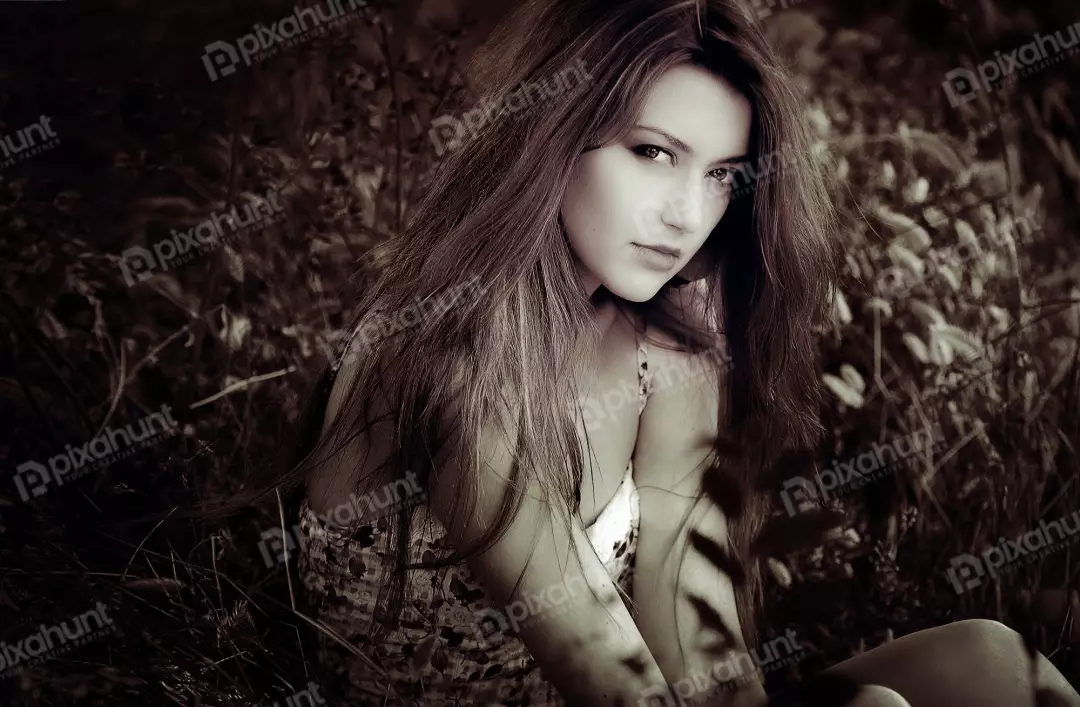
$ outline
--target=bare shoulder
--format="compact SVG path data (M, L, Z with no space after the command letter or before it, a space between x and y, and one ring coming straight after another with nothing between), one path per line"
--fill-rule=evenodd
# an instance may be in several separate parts
M715 347L703 352L688 352L667 332L650 327L646 344L650 379L650 392L639 422L638 439L635 454L635 475L644 483L666 486L672 483L671 470L679 467L689 474L713 446L722 423L727 420L727 379L729 371L726 361L725 339L718 334Z
M321 451L309 472L307 483L308 501L317 514L344 504L351 495L386 483L390 478L379 470L392 455L391 434L393 427L388 415L389 407L384 397L377 394L370 397L366 409L359 405L355 389L359 382L359 367L355 357L346 356L337 368L323 414L323 424L318 445Z
M655 327L649 327L645 344L649 362L649 371L653 378L650 399L657 398L657 405L682 399L687 395L704 396L714 402L724 384L724 379L730 367L726 335L722 334L721 323L707 307L706 290L697 283L670 290L666 306L677 312L683 321L712 333L713 342L709 350L691 353L683 348L670 333Z
M710 443L717 431L721 416L727 417L724 409L726 381L725 370L713 352L691 353L673 348L650 345L648 349L648 367L650 378L650 390L639 424L639 445L659 444L672 451L679 444L695 447Z
M338 505L351 494L382 487L394 480L395 434L402 411L400 399L393 393L401 387L392 382L409 379L403 360L384 355L376 356L378 339L365 330L375 313L364 318L356 327L332 367L333 382L326 399L319 443L323 451L309 473L307 486L309 501L315 510ZM449 389L459 390L468 370L465 362L458 359L449 375ZM443 427L456 420L457 401L452 396L440 410Z

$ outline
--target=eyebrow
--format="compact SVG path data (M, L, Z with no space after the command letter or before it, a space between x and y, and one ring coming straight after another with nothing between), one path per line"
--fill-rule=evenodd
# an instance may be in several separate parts
M676 147L688 155L693 155L694 151L688 144L666 131L655 127L643 125L635 125L634 128L645 130L659 135L663 137ZM721 163L735 164L749 162L751 158L746 154L741 154L715 160L712 164Z

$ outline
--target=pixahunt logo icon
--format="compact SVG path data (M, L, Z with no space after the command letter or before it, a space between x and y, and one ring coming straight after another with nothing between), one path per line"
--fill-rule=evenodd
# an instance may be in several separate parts
M351 494L347 500L321 514L316 514L318 521L326 527L349 530L360 522L370 522L392 514L398 510L425 503L428 499L425 490L419 483L413 471L405 472L405 478L396 480L375 491L361 495ZM267 568L271 569L282 563L295 552L305 548L305 537L301 524L297 523L285 532L279 526L263 531L260 535L259 550Z
M285 209L278 201L278 192L272 189L267 192L265 200L250 198L240 211L234 206L230 210L217 212L185 231L171 229L170 236L153 244L152 251L142 246L134 246L123 251L119 263L125 282L130 286L149 279L156 270L167 271L221 246L241 235L246 235L267 227L282 219Z
M502 643L508 635L516 636L520 628L542 613L554 615L564 611L585 596L588 589L584 577L571 577L559 583L554 584L539 592L529 592L509 603L501 611L493 607L476 611L477 624L476 639L480 646L490 648Z
M333 364L335 371L346 361L353 363L369 355L383 341L395 335L427 322L434 322L455 307L480 301L487 291L478 275L466 282L456 285L443 292L420 298L414 298L413 302L393 312L376 309L368 314L356 329L346 337L344 348ZM333 356L333 352L328 349L328 358Z
M995 52L995 58L979 64L977 73L968 69L959 67L948 72L942 85L952 106L956 107L974 100L980 90L991 91L996 85L1004 85L1033 74L1078 53L1080 38L1080 21L1052 35L1036 34L1033 40L1006 53Z
M721 691L738 689L759 675L801 662L807 655L805 648L800 644L793 629L788 629L785 634L764 644L760 652L755 648L748 652L733 650L727 653L726 657L713 663L707 672L693 672L672 684L670 690L664 686L657 686L644 692L638 707L682 707L713 704L715 698Z
M349 19L348 15L366 7L366 0L344 0L326 0L326 13L321 5L305 8L295 7L292 13L268 26L258 23L253 26L253 32L242 35L233 42L216 41L206 45L202 61L212 83L235 72L237 64L242 61L246 66L274 55L285 49L294 47L313 36L325 34L329 28L340 24Z
M804 505L823 505L829 500L867 485L920 458L919 454L928 448L933 453L941 451L944 443L943 432L938 424L900 437L887 444L874 443L872 449L847 460L833 460L830 468L823 469L814 476L812 480L802 476L797 476L784 481L781 498L789 515L794 517Z
M594 433L609 421L616 421L621 410L641 404L644 395L653 395L666 391L687 389L706 384L716 370L725 373L731 370L733 359L726 338L721 345L691 358L687 357L653 371L648 384L648 390L643 393L640 382L622 379L618 387L579 396L582 418L587 432Z
M513 90L494 99L481 98L478 105L465 113L459 118L453 115L443 115L434 119L429 130L429 136L439 157L450 151L457 149L470 140L479 136L483 128L501 118L516 119L529 109L547 100L561 97L570 100L593 78L582 60L578 59L570 66L562 70L552 79L538 77L534 80L524 82Z
M984 550L979 558L966 553L952 558L945 574L958 595L981 585L988 574L994 580L1004 571L1008 571L1042 557L1058 549L1067 542L1074 542L1080 532L1080 510L1069 515L1049 523L1044 520L1040 521L1039 528L1024 533L1014 539L1001 538L997 543ZM1074 521L1074 527L1067 525L1070 519ZM1054 539L1051 531L1056 531L1058 538Z
M130 423L122 428L108 428L99 435L77 447L67 444L63 453L55 455L47 460L47 466L34 460L23 462L16 467L14 482L22 501L44 495L51 485L60 486L107 466L175 433L179 423L172 417L170 405L161 405L161 413L153 413L141 419L136 427Z
M112 620L107 614L107 606L98 600L95 608L73 618L51 626L39 625L38 630L14 643L0 642L0 676L8 675L17 670L28 667L87 643L93 639L104 634L115 632L115 627Z

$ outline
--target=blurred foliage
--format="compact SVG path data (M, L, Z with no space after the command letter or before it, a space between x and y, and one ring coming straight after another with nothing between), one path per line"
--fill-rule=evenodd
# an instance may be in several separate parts
M264 568L258 533L279 523L275 508L211 529L145 517L240 487L246 472L275 458L360 291L379 268L369 248L400 229L437 158L426 131L433 118L471 106L462 65L490 21L442 4L376 2L332 31L211 82L200 60L205 46L291 12L286 2L146 5L115 0L109 13L72 3L3 8L0 136L49 115L60 144L0 172L3 368L0 401L11 432L0 451L9 469L171 405L181 433L27 504L9 484L0 485L0 640L15 640L49 617L64 618L106 600L121 631L0 682L13 704L207 704L262 704L304 688L310 656L283 572ZM886 14L872 7L806 0L763 19L799 77L823 158L830 161L848 256L831 329L824 334L822 467L937 422L947 449L836 500L851 522L824 546L773 559L767 624L794 630L817 654L769 680L774 687L904 633L965 617L994 617L1026 633L1073 679L1080 677L1073 615L1080 607L1070 546L959 596L945 579L949 559L1065 515L1077 505L1079 283L1075 242L1080 197L1074 68L1067 60L956 108L940 89L944 73L1073 22L1067 2L1039 6L997 0L896 2ZM275 190L287 216L129 287L119 266L124 250L158 241Z

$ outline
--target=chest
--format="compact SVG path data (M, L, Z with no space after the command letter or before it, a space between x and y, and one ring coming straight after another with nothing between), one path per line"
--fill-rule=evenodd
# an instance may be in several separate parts
M583 477L580 492L579 514L585 528L590 526L615 494L624 479L633 455L638 437L641 400L637 340L631 327L619 325L612 328L601 344L597 364L579 387L580 414L577 431L582 450Z

